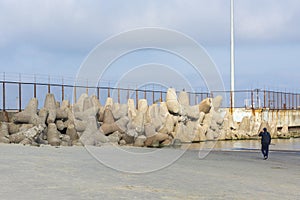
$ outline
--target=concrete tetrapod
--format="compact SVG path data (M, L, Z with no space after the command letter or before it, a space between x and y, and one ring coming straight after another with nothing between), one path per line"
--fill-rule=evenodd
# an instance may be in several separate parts
M15 114L14 117L13 121L16 123L28 123L32 124L37 125L41 123L39 118L37 114L38 102L36 98L32 98L29 102L25 109L25 110Z
M146 123L145 126L145 135L147 139L145 141L145 146L156 146L158 145L165 140L169 138L169 135L164 133L158 133L155 131L155 127L150 123Z
M174 88L170 88L167 90L166 99L166 104L168 109L170 113L174 114L178 114L181 108L180 109L180 104L179 104L175 89Z
M0 143L8 143L10 142L9 135L8 126L6 122L0 122Z
M47 136L47 140L50 145L55 146L59 146L61 142L60 138L59 137L59 133L55 124L56 123L49 123L48 125Z

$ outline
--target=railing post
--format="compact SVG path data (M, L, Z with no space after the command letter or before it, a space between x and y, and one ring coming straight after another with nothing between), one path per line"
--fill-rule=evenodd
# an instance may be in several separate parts
M48 93L51 93L50 84L48 82Z
M62 83L62 101L64 101L64 85Z
M260 101L259 96L259 89L257 89L256 94L256 101L257 103L256 108L260 108L260 106L259 103L260 105L259 99Z
M288 109L290 109L291 104L290 99L291 101L290 94L290 93L285 94L287 95L287 101L289 101L285 104L287 104L286 107Z
M251 90L251 105L252 111L254 108L254 97L253 90Z
M286 109L289 109L290 107L290 93L286 93L285 95L286 101Z
M284 96L285 96L284 93L281 93L281 103L282 101L281 105L281 109L284 109L285 107L286 101L285 103Z
M296 109L298 109L298 94L296 94Z
M110 88L109 86L107 90L108 92L107 97L110 97Z
M284 109L287 109L287 95L286 97L287 93L284 93Z
M36 86L36 81L34 84L34 97L35 99L37 95Z
M290 102L291 98L290 95L292 94L288 93L287 96L288 94L288 102L286 107L288 108L286 109L290 109L291 105L291 100Z
M97 90L97 97L99 101L100 99L100 87L98 85Z
M20 81L18 85L19 85L19 112L21 112L22 108L22 95L21 88L22 86Z
M3 89L2 87L3 93L3 103L2 101L3 105L2 104L3 108L2 108L5 113L6 107L5 103L7 103L5 101L6 97L5 99L6 94L5 87L5 83L4 81L2 85Z
M273 102L272 106L273 104L273 109L275 109L275 102L276 104L275 97L275 92L273 90L272 94L273 92Z
M75 104L77 100L77 98L76 100L77 96L76 91L77 93L76 88L76 83L73 88L74 92L74 98L73 96L74 101L73 104Z
M295 100L294 96L295 98L294 93L292 93L292 109L294 109L294 104L295 102L293 101Z
M264 106L262 107L266 108L266 90L264 90Z
M62 86L61 84L62 88L62 101L64 101L64 80L62 76Z
M34 74L34 89L33 87L34 91L34 95L33 95L35 99L36 97L36 74Z
M120 88L118 88L118 102L120 105Z
M48 93L51 93L50 84L50 76L48 76Z
M268 108L270 108L270 100L271 102L270 97L270 91L268 91Z
M138 109L138 90L136 88L136 109Z
M278 100L278 109L281 109L282 107L282 92L277 92Z
M88 96L88 89L89 91L88 84L88 80L86 80L86 93Z
M288 93L288 100L289 104L288 102L289 105L287 106L289 110L290 108L291 110L292 103L291 99L292 101L291 93Z
M154 104L155 100L155 96L154 98L155 94L153 89L152 91L152 104Z

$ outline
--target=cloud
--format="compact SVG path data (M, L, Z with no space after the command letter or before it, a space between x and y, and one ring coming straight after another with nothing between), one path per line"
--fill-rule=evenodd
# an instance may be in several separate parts
M236 0L235 8L236 23L236 27L237 39L243 42L251 43L255 42L264 43L275 43L290 42L295 41L299 42L300 36L299 38L300 33L299 22L298 20L300 16L300 2L296 0L286 0L288 1L272 0L253 1L247 0Z
M0 0L0 65L1 71L13 70L22 72L31 71L41 71L47 73L52 73L73 74L85 56L100 42L111 36L130 29L145 27L164 27L182 32L193 38L208 49L223 73L229 78L229 68L225 70L229 65L230 15L230 0L133 0L101 0L97 1L91 0L40 0ZM299 66L296 61L290 61L289 56L290 52L299 52L299 47L295 50L290 48L291 44L300 44L300 0L234 0L235 6L236 57L237 61L236 66L244 72L252 68L250 60L256 61L252 65L257 66L257 70L276 64L277 69L272 71L274 77L280 75L280 68L287 63L292 63L298 70ZM287 46L280 56L271 51L256 51L263 46L269 46L271 50L273 45L281 48L283 44ZM242 45L246 49L242 57L239 52ZM269 55L265 58L255 57L260 54ZM249 44L255 46L252 50L248 48ZM248 77L247 75L241 73L241 77ZM287 77L285 81L291 81ZM276 60L271 58L277 56ZM253 52L253 56L249 56Z
M155 0L147 0L143 1L135 0L121 1L123 0L99 1L83 1L67 0L63 1L55 0L47 1L27 0L23 1L3 0L0 3L0 20L1 32L0 47L7 46L11 44L17 45L28 44L63 50L89 49L106 38L114 34L134 28L154 26L175 29L191 36L201 43L209 45L227 45L229 41L230 21L229 15L230 11L230 0L191 0L187 1L181 0L167 0L163 1ZM258 41L273 42L292 40L299 41L300 34L299 25L300 2L296 0L235 0L236 37L239 43Z
M1 10L0 11L2 16L0 21L3 32L1 33L7 41L1 42L6 44L17 43L28 43L50 47L54 46L59 47L69 46L69 48L73 48L77 46L81 47L86 43L90 43L90 38L94 39L97 34L106 27L109 27L104 17L101 12L97 13L95 9L101 5L93 5L89 3L84 4L69 0L65 1L59 1L55 0L51 1L41 1L29 0L27 1L2 1L0 6Z

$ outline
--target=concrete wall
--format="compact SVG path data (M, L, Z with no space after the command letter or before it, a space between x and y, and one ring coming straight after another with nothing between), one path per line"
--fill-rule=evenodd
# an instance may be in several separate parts
M300 128L300 110L279 110L259 109L254 110L250 109L240 108L235 108L234 111L233 115L234 121L241 122L243 117L248 116L248 117L255 116L255 118L259 121L267 121L270 123L276 121L277 123L277 127L281 127L286 124L287 125L292 127L295 126L299 126Z

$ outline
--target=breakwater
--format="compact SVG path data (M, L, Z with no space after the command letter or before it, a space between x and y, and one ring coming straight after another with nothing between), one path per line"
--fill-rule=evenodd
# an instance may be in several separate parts
M181 91L178 96L174 88L169 88L166 94L166 98L164 102L159 102L149 105L147 99L139 99L136 104L133 99L128 99L127 103L123 104L115 102L109 96L103 106L95 95L89 96L83 93L76 103L72 104L67 100L57 101L54 94L48 93L45 98L44 104L42 108L38 109L40 103L36 98L32 98L24 110L13 114L2 116L0 128L0 142L5 143L16 143L32 145L49 144L54 146L91 145L100 146L106 143L111 143L121 145L132 145L140 147L146 146L149 147L166 146L182 142L196 142L218 140L257 139L257 134L261 131L263 127L267 127L273 138L280 138L299 137L298 132L293 132L289 131L289 122L292 121L296 124L298 119L298 112L287 118L291 121L286 121L282 114L275 115L265 110L254 110L242 112L236 109L233 114L227 109L221 108L223 97L206 98L196 105L190 105L190 100L187 92Z

